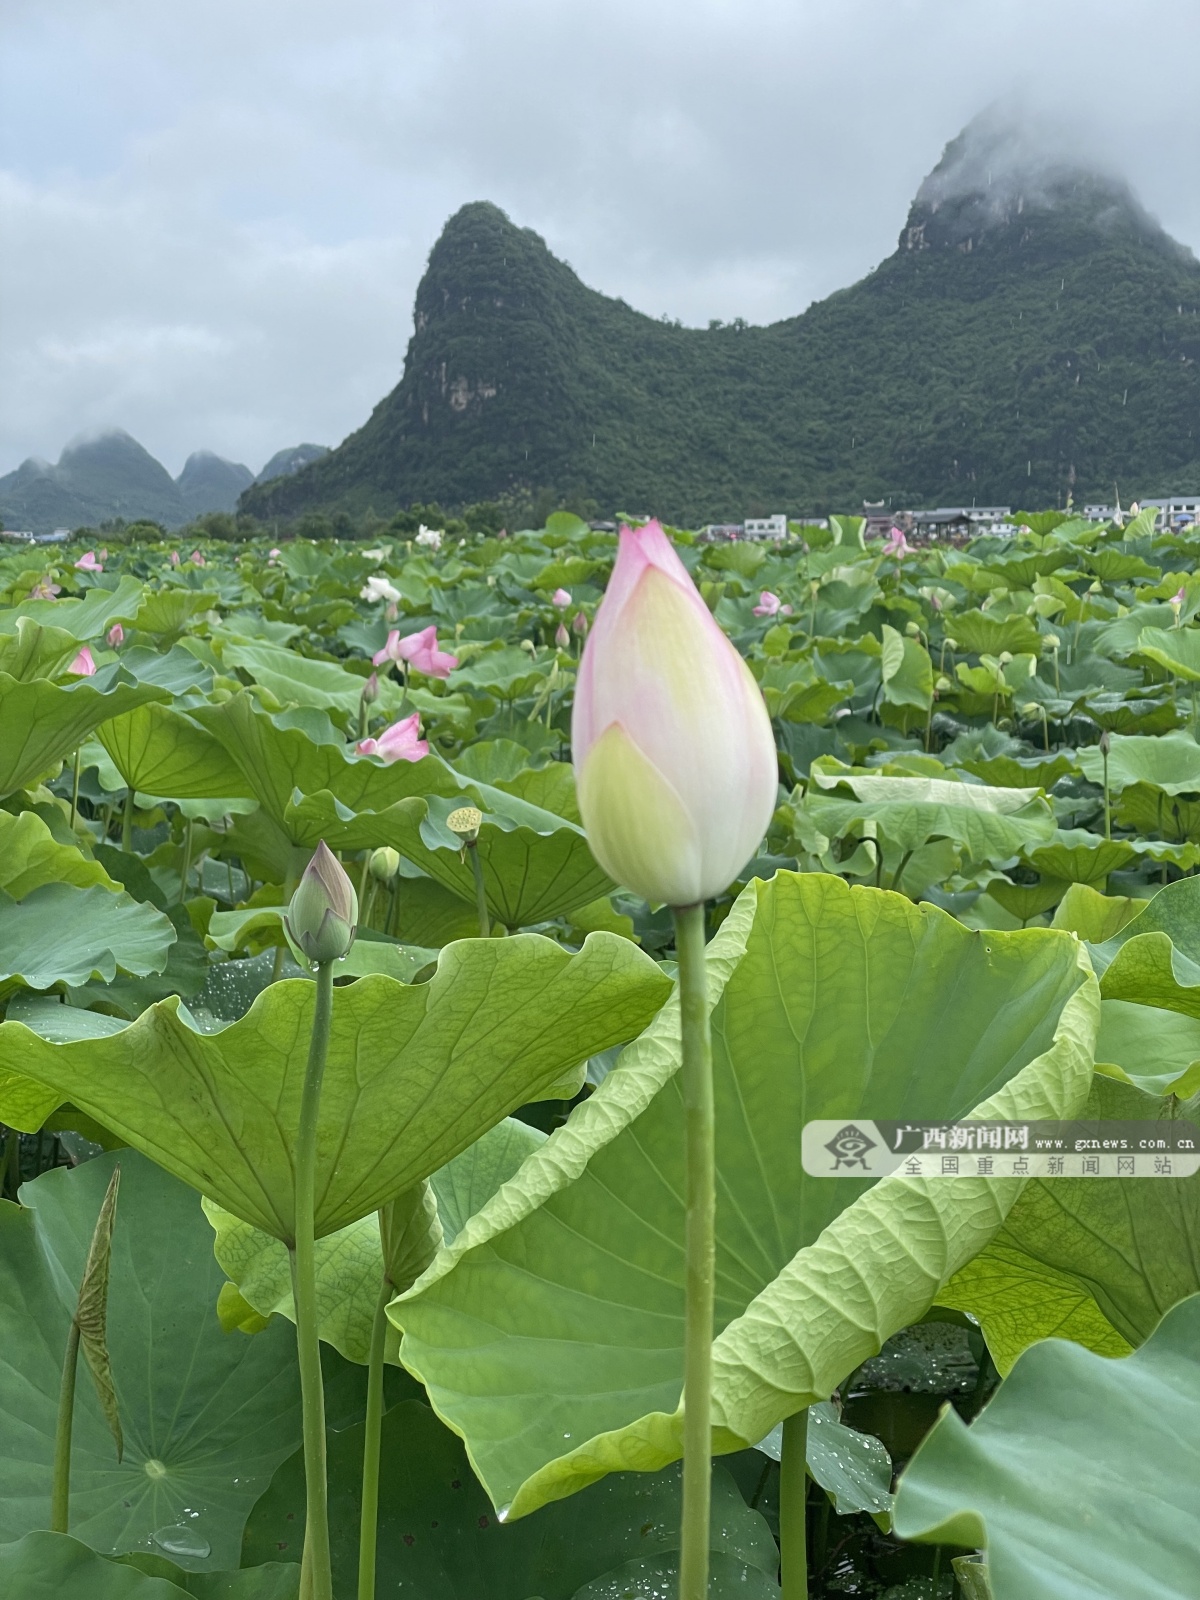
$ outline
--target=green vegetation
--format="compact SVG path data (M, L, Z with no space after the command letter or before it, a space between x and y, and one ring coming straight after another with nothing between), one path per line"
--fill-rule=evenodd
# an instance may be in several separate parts
M682 1036L673 918L606 877L580 824L568 740L580 652L611 573L617 539L564 512L509 537L468 523L417 544L425 505L373 544L209 537L184 557L151 529L80 569L75 552L18 549L0 564L0 1591L83 1600L297 1600L305 1538L326 1504L332 1600L406 1593L422 1600L649 1600L678 1586L684 1283ZM822 1178L799 1159L805 1125L1085 1119L1103 1137L1119 1122L1200 1125L1200 528L1160 536L1149 512L1121 528L1047 512L963 549L867 543L850 517L775 547L673 535L678 553L763 692L778 748L779 802L755 857L696 914L710 981L717 1182L711 1596L867 1600L1189 1600L1197 1539L1193 1418L1200 1407L1200 1176L979 1171L935 1181L865 1169ZM320 885L292 894L320 843Z
M1200 266L1113 184L1074 173L996 215L975 195L914 202L897 251L861 282L769 328L736 324L697 331L649 317L588 288L532 233L484 202L466 206L447 222L419 287L403 379L360 429L322 461L283 481L249 490L241 504L258 517L290 519L307 512L387 515L417 499L454 507L518 492L546 492L588 515L637 510L691 523L785 510L792 515L885 499L893 506L1111 501L1116 482L1124 499L1200 488Z

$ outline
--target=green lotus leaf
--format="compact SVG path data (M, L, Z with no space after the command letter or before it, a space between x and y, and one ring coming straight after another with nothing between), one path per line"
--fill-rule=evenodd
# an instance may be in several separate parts
M241 770L218 740L185 714L171 707L152 702L108 721L97 730L97 738L120 774L124 785L146 795L183 799L246 798L253 795Z
M536 691L545 681L549 668L536 664L529 652L513 647L505 647L494 650L487 650L453 671L448 681L453 690L483 691L502 700L513 700Z
M325 835L319 830L336 818L343 823L353 822L357 813L382 811L398 800L424 793L457 794L462 783L440 760L431 756L417 762L399 761L387 766L348 754L346 745L330 731L323 740L314 739L313 731L283 715L273 716L257 708L250 694L242 694L221 705L196 709L195 718L222 744L243 773L246 783L266 814L296 847L313 848ZM294 797L321 796L327 791L330 799L315 806L315 813L294 810ZM363 848L388 841L377 839L344 848ZM327 839L331 848L343 846L341 840Z
M1073 884L1066 891L1056 912L1052 925L1074 933L1089 943L1099 944L1111 938L1145 908L1145 902L1127 897L1108 895L1082 884Z
M84 855L76 846L59 843L41 817L31 810L16 814L0 811L0 888L14 900L20 900L33 890L46 884L59 882L82 887L98 884L115 893L121 886L112 880L98 861Z
M1096 1049L1097 1061L1117 1070L1123 1079L1152 1095L1174 1094L1178 1099L1188 1099L1200 1089L1200 1020L1175 1011L1146 1007L1130 1001L1103 999L1100 1028Z
M266 643L247 644L224 642L221 653L227 667L239 666L285 705L290 704L353 715L358 712L365 680L333 662L312 660L287 649ZM381 716L400 712L404 705L405 693L402 684L380 673L378 681L379 696L374 709Z
M211 590L193 590L181 588L163 588L146 593L134 616L133 625L138 632L168 637L178 637L194 617L213 608L219 600L218 594Z
M384 1414L380 1479L386 1487L380 1506L377 1581L380 1593L437 1596L439 1600L574 1600L579 1593L623 1595L673 1593L677 1587L679 1471L672 1468L651 1478L630 1474L614 1476L571 1501L547 1508L534 1519L507 1527L499 1521L471 1471L461 1443L423 1403L405 1400ZM747 1507L729 1474L718 1464L713 1473L712 1545L719 1575L709 1589L711 1600L770 1600L777 1595L778 1552L764 1517ZM361 1424L331 1436L329 1446L330 1526L335 1592L351 1592L357 1565L359 1524L358 1493L364 1430ZM280 1469L247 1526L243 1560L299 1560L305 1522L303 1466L299 1452ZM580 1589L637 1559L664 1563L655 1588Z
M1184 794L1171 794L1158 785L1146 782L1135 782L1124 787L1115 803L1114 817L1119 825L1144 835L1181 842L1200 839L1200 799Z
M833 770L816 761L811 771L812 784L802 804L819 830L832 839L865 822L874 822L880 834L904 851L914 851L933 838L946 838L961 844L973 861L1004 860L1023 850L1051 841L1055 833L1054 813L1038 790L1002 789L935 778L867 775ZM850 789L853 799L816 791L836 786Z
M992 1115L1073 1115L1086 1099L1099 1004L1079 942L1051 931L975 934L937 909L821 875L783 873L747 885L709 948L717 1119L717 1335L714 1347L715 1446L737 1449L832 1389L893 1332L925 1313L939 1285L991 1237L1016 1195L1018 1182L809 1179L796 1159L803 1124L814 1117L956 1118L987 1102ZM496 1503L518 1516L613 1469L657 1467L680 1454L683 1284L683 1150L677 1002L673 1001L566 1123L389 1311L404 1331L403 1362L423 1380L439 1413L466 1438L473 1463Z
M887 1449L880 1439L847 1426L841 1421L838 1407L831 1401L816 1402L808 1410L806 1440L806 1463L810 1476L825 1490L840 1516L863 1510L871 1515L885 1528L890 1527L892 1462ZM777 1462L782 1459L783 1425L779 1423L756 1447Z
M592 902L613 889L613 882L593 858L582 827L484 784L468 784L458 796L437 796L401 802L371 819L378 842L391 844L425 873L469 903L476 902L473 869L464 856L462 839L447 826L446 818L461 805L475 803L483 812L477 847L491 916L512 929L545 921ZM299 814L308 815L313 798L296 807Z
M882 670L884 697L889 704L912 708L922 712L928 711L932 700L935 676L928 651L916 639L905 637L884 623L882 631L884 643Z
M372 1213L316 1243L317 1308L321 1337L351 1361L364 1364L368 1360L373 1320L382 1282L383 1264L378 1213ZM450 1243L469 1219L516 1172L527 1155L545 1141L543 1132L507 1117L430 1177L445 1242ZM290 1264L287 1250L278 1240L231 1215L207 1199L203 1205L216 1236L214 1248L218 1262L248 1304L260 1316L282 1315L294 1321ZM393 1334L387 1345L386 1360L398 1362L398 1338Z
M114 589L93 587L81 598L24 601L18 610L0 611L0 634L16 634L23 618L69 632L79 644L98 639L117 621L128 623L134 619L145 592L141 582L128 575L122 575Z
M1172 796L1185 792L1200 791L1200 745L1189 734L1177 731L1158 737L1143 735L1112 735L1107 767L1110 793L1115 796L1133 783L1147 783ZM1103 784L1105 762L1099 745L1078 750L1077 757L1080 769L1091 782Z
M591 1054L634 1036L658 1010L671 986L657 966L627 941L604 933L591 935L575 956L540 936L464 941L444 949L432 980L412 987L378 975L335 989L330 1043L317 1133L316 1224L318 1238L369 1214L443 1165L516 1107L536 1097ZM270 985L242 1018L212 1036L198 1033L185 1021L174 998L154 1005L118 1036L79 1044L49 1045L19 1023L0 1024L0 1119L25 1128L37 1105L68 1100L233 1214L286 1242L292 1237L294 1148L315 993L313 982L297 979Z
M1138 1178L1061 1177L1030 1182L991 1243L940 1290L938 1302L972 1313L981 1323L996 1365L1006 1373L1022 1350L1044 1337L1066 1337L1108 1356L1122 1354L1148 1337L1166 1310L1200 1290L1200 1176L1167 1178L1148 1176ZM1098 1076L1083 1117L1087 1121L1197 1119L1172 1099L1163 1100L1135 1086ZM1146 1066L1154 1060L1153 1033L1146 1033ZM1154 1158L1144 1154L1139 1161L1147 1168ZM1142 1007L1148 1021L1157 1014Z
M196 1600L295 1600L299 1592L299 1574L296 1566L273 1562L245 1570L219 1573L188 1572L168 1560L148 1554L111 1558L66 1535L42 1531L30 1533L16 1543L0 1546L0 1591L13 1600L130 1600L177 1600L186 1595Z
M38 622L32 617L21 615L16 620L15 631L8 633L0 632L0 671L20 681L28 681L41 677L54 677L70 663L78 652L79 644L74 635L65 629Z
M111 1259L107 1338L126 1446L120 1463L93 1385L82 1379L76 1391L71 1490L71 1529L99 1551L169 1551L163 1540L190 1541L194 1556L185 1564L203 1568L236 1567L245 1519L277 1467L298 1445L300 1421L292 1329L280 1321L257 1339L229 1339L211 1311L222 1279L198 1199L191 1191L134 1151L123 1150L71 1168L54 1169L21 1189L22 1207L0 1202L0 1538L16 1539L44 1524L49 1511L62 1354L93 1228L114 1165L121 1166L121 1192Z
M0 722L5 734L0 744L0 796L29 785L71 753L102 723L147 701L169 699L167 692L154 684L140 683L118 667L61 686L40 678L25 683L0 671Z
M1138 859L1139 852L1132 842L1121 840L1109 840L1083 829L1058 829L1049 842L1025 848L1023 859L1040 874L1073 883L1104 885L1110 872L1123 870Z
M1101 981L1101 994L1106 999L1125 1000L1200 1017L1200 880L1189 876L1159 890L1141 911L1104 942L1088 945L1091 962Z
M1186 1600L1196 1592L1195 1490L1200 1412L1200 1297L1193 1297L1170 1312L1144 1347L1121 1360L1105 1359L1077 1345L1051 1338L1025 1354L990 1404L969 1429L948 1406L920 1446L899 1484L895 1512L896 1531L906 1539L986 1547L994 1600Z
M989 654L996 656L1005 651L1015 655L1026 652L1037 652L1041 641L1036 625L1032 619L1023 614L1005 617L982 611L964 611L955 614L946 625L947 632L952 632L959 650L978 655Z
M164 970L178 933L169 918L155 908L95 883L83 888L68 882L49 882L17 901L0 889L0 982L17 978L30 988L45 989L59 983L77 987L93 979L111 983L119 970L141 977Z
M1157 663L1183 681L1194 683L1200 681L1200 630L1189 628L1152 628L1144 628L1138 639L1138 653Z

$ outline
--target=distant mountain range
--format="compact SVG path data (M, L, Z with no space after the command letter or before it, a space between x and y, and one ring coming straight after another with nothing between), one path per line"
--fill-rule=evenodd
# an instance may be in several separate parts
M176 479L126 431L113 429L79 439L64 448L57 465L31 458L0 480L0 522L6 528L42 533L59 528L93 527L118 518L130 522L149 519L174 530L212 511L233 512L241 495L251 485L295 472L326 454L324 447L307 444L277 452L256 477L247 467L202 450L191 455Z
M313 510L387 513L418 500L454 507L524 489L553 491L607 513L626 507L692 523L744 514L854 508L865 498L905 505L992 503L1034 506L1112 496L1115 480L1124 498L1200 488L1200 263L1147 215L1125 185L1102 174L1046 160L1003 124L983 117L952 142L913 200L896 251L862 281L773 326L724 325L701 330L656 320L589 288L536 236L489 203L470 203L452 217L435 245L416 294L415 325L400 382L344 444L294 475L248 489L241 504L262 517L285 518Z

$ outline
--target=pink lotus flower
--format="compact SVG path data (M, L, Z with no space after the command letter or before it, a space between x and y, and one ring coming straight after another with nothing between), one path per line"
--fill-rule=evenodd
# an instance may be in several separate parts
M1186 586L1181 586L1177 592L1170 599L1168 603L1177 608L1182 607L1186 600Z
M376 755L389 765L397 760L418 761L429 753L428 742L420 738L420 713L413 714L391 725L377 737L361 739L356 746L356 753L360 755Z
M170 565L177 568L181 563L181 559L177 550L172 550L169 557Z
M395 630L389 632L385 646L371 659L376 667L388 662L407 661L413 669L427 676L445 678L458 664L458 658L439 650L435 624L403 637Z
M191 553L190 560L195 566L203 566L206 564L204 555L197 549Z
M120 623L114 623L106 635L106 641L110 648L117 649L123 642L125 637L123 628Z
M280 547L273 547L268 553L270 561L275 561L280 556L281 552Z
M90 676L96 673L97 668L89 647L84 644L66 670L70 674L80 676Z
M560 609L566 609L571 605L572 601L571 593L560 587L553 592L552 601L555 606Z
M759 616L792 615L792 607L787 604L781 604L779 597L771 591L761 591L760 596L760 602L753 609L754 615Z
M38 581L30 592L29 599L54 600L61 592L61 586L54 583L47 577Z
M103 566L93 550L89 550L74 563L75 570L96 573L103 573Z
M902 559L911 551L904 534L900 528L893 526L883 546L883 554Z
M580 808L592 851L610 876L653 902L689 907L723 890L753 854L768 826L778 794L777 756L769 717L756 681L711 614L658 522L651 522L637 529L621 528L617 562L582 658L573 712L572 739Z

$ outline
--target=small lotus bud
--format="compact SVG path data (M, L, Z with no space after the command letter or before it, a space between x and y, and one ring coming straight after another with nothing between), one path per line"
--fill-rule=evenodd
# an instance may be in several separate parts
M1000 652L998 659L1001 666L1011 663L1013 659L1012 653L1006 650Z
M950 690L954 687L953 681L944 675L940 675L936 681L935 688L938 693L944 693Z
M361 699L365 704L370 704L376 701L379 695L378 673L373 671L365 681L361 694Z
M1098 744L1102 753L1106 758L1109 754L1111 749L1111 739L1109 731L1105 730L1102 734Z
M563 649L568 648L570 641L570 636L565 625L560 622L556 628L555 637L555 642L558 648Z
M588 629L588 621L586 616L581 609L576 614L572 622L572 629L578 637L582 637L586 636Z
M536 651L536 647L532 640L526 639L520 640L520 648L532 654Z
M1045 636L1044 644L1046 648L1052 651L1057 651L1060 647L1061 642L1059 638L1056 634L1050 633Z
M322 840L307 867L285 913L284 924L290 940L313 965L320 965L345 957L355 937L358 910L357 896L351 881L334 855Z
M124 631L121 623L114 623L106 635L106 641L110 648L116 649L124 642Z
M385 884L390 883L395 877L399 869L400 859L398 851L391 847L381 847L372 852L369 863L369 872L374 879Z
M570 606L572 598L571 593L560 587L553 592L552 601L555 606L560 609L564 609Z
M919 625L914 621L910 620L906 625L904 630L907 636L911 638L915 638L919 637L921 631Z
M1026 702L1021 707L1021 715L1027 718L1039 717L1041 713L1041 707L1035 702Z
M959 647L956 639L946 635L945 642L945 646L952 652L957 652Z

